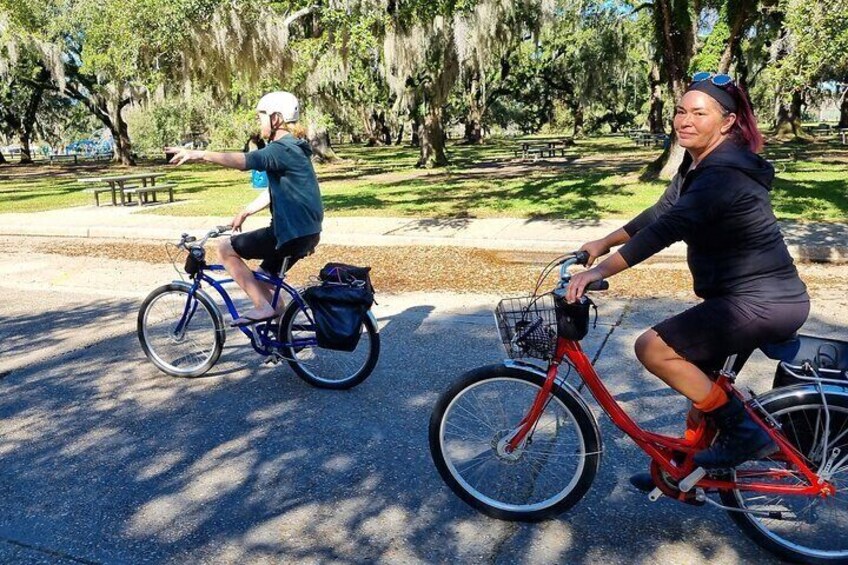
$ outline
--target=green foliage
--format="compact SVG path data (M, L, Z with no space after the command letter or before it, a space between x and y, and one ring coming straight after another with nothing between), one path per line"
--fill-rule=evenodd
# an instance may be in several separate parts
M707 71L716 72L728 40L730 36L730 29L727 22L728 12L727 4L724 4L719 12L718 19L709 34L706 38L704 44L690 62L689 73L691 75L701 71Z

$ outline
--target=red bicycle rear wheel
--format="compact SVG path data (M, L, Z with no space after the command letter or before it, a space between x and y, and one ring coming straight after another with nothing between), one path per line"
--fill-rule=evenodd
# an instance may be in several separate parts
M748 537L766 549L785 559L796 562L825 564L848 563L848 438L848 389L826 385L826 403L829 409L829 425L825 416L825 406L819 393L810 385L775 390L759 399L764 408L781 426L784 434L806 458L810 468L818 469L822 461L823 448L827 450L827 460L833 463L828 476L823 477L837 488L835 495L827 498L778 495L739 490L724 491L720 493L723 504L738 510L729 512L730 516ZM749 475L753 472L787 468L787 462L767 458L744 464L733 472L744 471ZM793 486L803 484L801 478L788 474L780 483Z

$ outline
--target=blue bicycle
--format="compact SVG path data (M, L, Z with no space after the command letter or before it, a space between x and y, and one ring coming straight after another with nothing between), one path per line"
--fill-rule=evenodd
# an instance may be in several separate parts
M226 326L219 306L202 287L204 283L217 291L233 319L240 317L237 308L223 286L233 280L212 278L209 273L226 271L222 265L206 263L204 246L209 239L220 237L230 230L230 226L220 226L210 231L201 240L184 233L176 248L188 252L185 268L191 281L179 280L155 289L142 303L138 316L137 332L143 351L158 368L173 377L198 377L211 369L219 359L226 339ZM283 290L291 299L280 318L239 328L249 339L252 347L257 353L266 357L266 364L286 361L298 376L317 388L348 389L364 381L376 366L380 349L379 331L375 318L369 310L363 320L360 339L353 352L319 348L312 311L297 289L284 281L289 258L285 262L278 277L254 271L254 278L273 287L272 305L276 310L284 299Z

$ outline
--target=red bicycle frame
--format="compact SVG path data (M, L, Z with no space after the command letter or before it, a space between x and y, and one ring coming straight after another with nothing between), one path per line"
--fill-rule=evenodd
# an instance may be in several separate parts
M708 446L714 437L714 431L702 422L699 426L692 441L654 433L644 430L624 411L603 383L578 342L557 338L555 356L549 363L546 380L528 412L521 421L506 446L509 451L516 449L533 429L548 402L557 377L559 367L564 358L574 367L601 407L616 425L656 462L672 480L681 481L696 469L693 459L694 454ZM830 496L836 492L832 484L820 480L815 470L811 469L804 458L777 428L764 424L761 416L746 404L746 410L769 434L779 447L779 452L773 455L772 459L785 461L797 470L771 469L764 471L737 471L736 481L722 480L705 477L699 481L696 486L720 490L734 489L775 494L806 496ZM741 395L733 386L730 378L722 371L716 381L728 394ZM806 484L796 485L783 485L763 480L769 478L778 479L787 477L802 478ZM683 463L674 462L675 455L683 453ZM753 479L743 483L739 479Z

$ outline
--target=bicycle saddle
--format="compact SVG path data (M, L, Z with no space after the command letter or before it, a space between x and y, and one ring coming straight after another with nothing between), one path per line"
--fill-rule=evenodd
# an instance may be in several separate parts
M801 337L795 332L791 337L783 341L770 343L761 346L760 349L770 359L787 362L792 361L797 355L801 347Z

